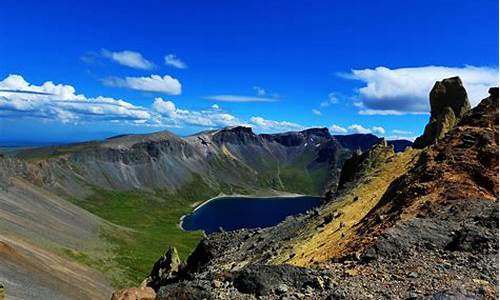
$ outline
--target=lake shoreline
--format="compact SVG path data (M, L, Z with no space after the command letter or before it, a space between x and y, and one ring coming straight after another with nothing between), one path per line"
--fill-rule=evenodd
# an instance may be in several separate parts
M317 197L315 196L307 195L294 193L282 192L275 191L275 194L272 193L266 194L251 195L247 194L227 194L221 193L216 196L211 198L204 201L199 201L192 203L193 210L189 213L181 216L180 221L177 226L183 231L190 232L184 229L182 225L183 225L183 221L186 216L195 212L202 207L208 204L213 201L223 198L233 197L236 198L294 198L307 197L311 196L312 197Z

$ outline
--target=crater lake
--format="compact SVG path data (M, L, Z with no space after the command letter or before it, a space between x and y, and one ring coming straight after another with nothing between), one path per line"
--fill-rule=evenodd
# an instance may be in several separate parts
M188 231L203 230L208 234L217 231L221 228L226 231L235 230L245 228L262 228L272 226L277 224L284 220L287 216L299 214L304 212L319 205L321 201L321 197L309 196L250 197L244 196L226 196L212 199L200 205L191 213L183 217L181 223L181 228Z

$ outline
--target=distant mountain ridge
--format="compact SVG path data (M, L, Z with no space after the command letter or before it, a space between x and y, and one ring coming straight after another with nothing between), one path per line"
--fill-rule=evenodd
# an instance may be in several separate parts
M343 147L347 148L354 151L357 150L365 151L367 150L379 142L381 138L378 137L372 134L353 134L349 135L334 135L333 137L339 141ZM410 141L402 139L395 140L389 140L388 143L394 146L394 150L397 152L402 152L406 147L410 147L414 144Z
M113 136L105 140L21 150L15 156L30 161L40 161L48 166L39 172L47 173L41 177L56 179L59 191L71 195L75 190L75 185L84 185L77 190L85 189L85 185L89 185L122 190L132 189L176 189L193 180L193 176L199 176L208 184L216 188L222 184L250 189L259 188L270 188L295 192L320 194L326 183L336 182L343 162L354 149L364 149L376 143L380 139L373 135L359 135L331 136L327 128L312 128L301 131L272 134L255 134L249 127L235 126L200 133L185 137L180 137L168 131L162 131L150 134L138 134ZM306 180L314 189L301 190L300 186Z

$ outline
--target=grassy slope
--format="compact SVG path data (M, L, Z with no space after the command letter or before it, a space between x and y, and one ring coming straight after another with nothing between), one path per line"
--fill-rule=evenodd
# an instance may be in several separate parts
M133 230L119 230L111 226L102 228L102 237L114 245L114 256L109 258L113 262L93 261L87 256L79 253L70 256L111 275L114 283L119 286L136 285L142 281L148 274L154 262L162 255L169 244L178 248L181 258L186 258L198 242L201 236L201 232L184 232L178 226L180 217L192 210L191 204L202 199L207 199L215 193L198 179L176 193L135 191L123 192L96 189L93 195L84 200L74 202L78 205L112 223L123 226ZM116 272L116 267L121 272Z
M277 259L277 262L285 262L302 266L308 266L315 262L320 262L331 259L342 252L343 247L355 233L354 226L374 207L393 180L400 176L413 165L419 152L418 150L412 150L392 156L383 163L379 169L369 169L367 175L360 179L360 184L352 190L342 195L325 208L321 213L322 217L318 218L318 223L311 223L299 234L299 238L293 242L293 252L296 255L291 259L284 257ZM320 224L324 216L336 213L341 215L329 223L321 227Z
M113 191L101 189L95 189L93 195L84 200L71 200L76 204L96 215L112 223L123 226L123 231L112 226L104 226L100 235L114 247L109 253L102 255L92 254L65 250L63 254L108 274L116 287L121 287L137 285L148 275L154 262L160 257L169 246L176 246L182 259L186 259L199 241L202 235L201 231L193 232L182 231L178 226L181 216L191 212L193 203L211 198L221 192L225 193L250 194L255 192L242 187L224 186L216 191L208 186L200 177L195 176L194 181L175 192L161 191L152 192L140 191Z
M91 196L83 200L71 200L76 204L96 215L110 222L124 227L122 231L113 226L106 226L102 228L101 236L111 244L113 249L106 253L88 253L62 249L64 254L108 274L116 287L138 285L148 274L153 264L164 252L168 246L176 246L182 259L186 259L201 238L202 232L185 232L178 227L180 217L192 211L192 203L206 200L220 193L231 194L268 194L271 189L282 191L314 195L319 194L320 186L328 174L325 168L312 172L306 172L307 157L303 159L281 169L278 177L275 172L257 175L258 179L253 184L254 188L226 185L222 184L216 189L209 186L198 176L194 176L194 180L177 191L157 191L153 192L141 191L114 191L96 188ZM229 167L223 164L215 167L222 170Z

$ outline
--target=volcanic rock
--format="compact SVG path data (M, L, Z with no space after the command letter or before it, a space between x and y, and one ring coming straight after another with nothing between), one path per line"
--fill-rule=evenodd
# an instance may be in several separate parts
M145 279L141 285L143 287L147 286L151 287L156 290L161 286L165 284L170 281L177 276L181 262L177 251L175 247L169 247L165 254L155 263L151 272L149 276Z
M433 88L430 93L430 98L431 114L429 122L425 128L423 135L417 138L414 143L414 147L420 149L433 144L439 139L443 137L449 130L455 126L465 113L470 110L470 104L467 95L467 93L459 77L451 77L435 83Z

